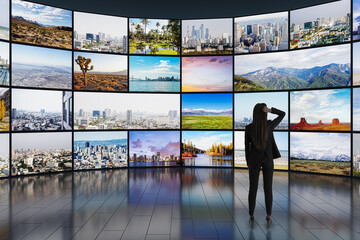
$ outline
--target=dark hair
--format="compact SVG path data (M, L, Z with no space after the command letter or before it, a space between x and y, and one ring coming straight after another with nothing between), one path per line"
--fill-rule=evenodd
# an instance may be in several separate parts
M253 113L253 120L252 125L253 131L251 131L251 138L253 143L257 149L261 150L265 150L268 140L268 128L267 117L267 113L263 111L263 108L267 106L266 105L265 103L259 103L254 106Z

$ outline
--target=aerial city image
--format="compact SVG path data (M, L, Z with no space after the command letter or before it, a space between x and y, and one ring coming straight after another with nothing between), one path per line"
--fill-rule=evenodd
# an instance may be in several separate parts
M53 132L51 133L17 133L12 135L12 164L11 171L12 175L23 175L39 173L55 172L67 170L72 170L72 132Z
M69 105L69 97L71 98L72 93L65 91L42 90L18 89L12 89L12 108L11 112L12 122L12 131L38 131L71 130L72 128L70 121L72 113L71 109L73 107Z
M310 7L292 11L290 13L291 24L290 29L290 49L318 46L351 41L351 21L350 0L342 0L329 3Z
M288 12L281 12L277 13L259 15L243 17L239 17L234 19L234 52L237 54L259 52L266 52L271 51L284 50L288 49Z
M115 129L180 129L180 94L131 94L101 93L79 92L75 92L74 119L75 117L74 130Z
M200 55L223 54L232 54L233 50L233 27L233 20L230 18L226 18L222 19L212 19L190 20L182 20L182 53L185 55Z
M79 50L102 52L127 53L127 29L128 31L127 22L127 18L95 14L78 12L74 12L74 49Z
M117 131L105 132L98 131L94 132L74 132L74 169L95 169L102 168L127 167L127 155L128 151L127 142L127 131Z

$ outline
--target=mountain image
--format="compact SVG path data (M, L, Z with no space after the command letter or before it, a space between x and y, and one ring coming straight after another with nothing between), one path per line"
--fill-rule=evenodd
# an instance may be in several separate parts
M318 66L306 69L292 68L283 68L269 67L255 71L240 75L234 75L234 87L235 91L245 91L274 90L310 88L319 88L330 87L349 86L351 83L350 73L351 71L350 64L338 64L333 63L323 66Z
M295 153L291 153L290 156L292 158L307 160L315 160L324 161L343 162L350 162L351 160L350 156L344 154L334 155L330 155L312 154Z
M221 116L228 115L232 115L233 113L232 109L222 110L217 110L199 109L188 109L186 108L182 110L182 115L187 115L189 116L193 115L202 116L219 115L217 116L223 115Z

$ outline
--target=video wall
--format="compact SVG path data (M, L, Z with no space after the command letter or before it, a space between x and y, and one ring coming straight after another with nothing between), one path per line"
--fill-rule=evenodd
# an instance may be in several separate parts
M75 170L133 167L180 166L227 167L246 167L244 137L245 126L252 122L252 111L256 103L262 102L286 112L285 118L275 129L274 136L282 157L274 160L275 169L360 177L360 0L345 0L289 11L251 16L228 18L184 20L168 19L131 18L73 11L20 0L0 0L0 177ZM268 114L270 121L277 116Z

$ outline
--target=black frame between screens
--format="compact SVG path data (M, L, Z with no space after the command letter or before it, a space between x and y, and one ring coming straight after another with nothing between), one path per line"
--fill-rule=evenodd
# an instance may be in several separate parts
M33 46L64 50L72 52L72 78L74 69L74 52L80 52L97 53L99 52L74 50L74 42L72 39L72 49L68 49L23 43L16 42L11 40L12 8L12 2L9 0L9 41L4 40L0 40L9 44L9 60L10 64L9 73L10 86L3 86L10 89L8 90L17 89L55 90L71 91L73 96L72 103L72 114L74 115L74 100L75 92L87 92L100 93L105 91L75 90L72 83L72 89L54 89L26 87L13 87L11 78L12 74L12 43ZM108 93L130 93L135 94L139 93L156 94L180 94L180 129L152 129L130 130L125 129L103 130L88 130L85 132L104 131L127 131L128 149L128 163L130 158L129 135L130 131L180 131L180 144L182 140L182 131L207 131L203 129L182 129L182 120L181 116L182 102L182 63L181 58L193 55L182 55L182 44L180 44L180 55L155 55L161 57L180 57L180 91L178 92L130 92L128 83L128 90L124 92L113 91ZM320 47L339 45L346 44L350 44L351 58L350 57L351 73L351 81L353 77L353 43L360 42L360 40L353 41L353 36L351 32L351 41L342 43L337 43L328 45L304 48L290 50L290 23L291 21L290 12L297 9L287 10L288 14L288 49L276 51L262 52L258 53L238 54L234 53L234 30L235 17L229 17L232 21L233 54L195 55L192 57L203 56L233 56L233 77L235 73L235 56L255 54L281 52L284 51L293 51L309 49ZM289 125L287 130L274 130L288 133L288 170L276 170L276 171L299 172L290 169L290 138L291 132L301 132L299 131L290 131L290 91L297 91L324 90L324 88L314 89L293 89L260 91L262 92L288 92L288 121ZM208 93L229 93L233 94L233 129L229 130L207 129L210 131L232 131L234 151L233 152L233 163L231 167L224 168L240 168L235 166L235 132L244 130L235 129L235 118L234 114L235 104L235 93L239 94L259 91L234 92L234 81L233 84L233 92L205 92ZM351 134L351 173L349 177L353 177L353 134L359 131L353 131L353 88L355 87L352 80L351 86L327 88L326 89L351 88L351 131L346 133ZM0 134L9 134L9 165L10 175L4 178L29 176L28 175L12 176L11 171L12 133L11 127L12 113L12 94L10 94L10 108L9 115L10 127L9 131L0 132ZM129 31L130 33L129 22L130 18L125 16L113 16L116 17L123 17L127 18L128 41L127 44L128 49L127 53L122 53L100 52L104 54L110 54L123 55L127 56L127 62L128 82L130 73L129 64L129 60L130 56L147 56L142 54L129 54ZM74 133L80 131L72 129L63 131L31 131L31 133L50 132L72 132L72 156L74 152ZM87 171L113 169L120 169L129 168L129 163L127 167L115 168L86 169L74 170L74 158L72 158L72 171ZM70 9L60 8L66 10L71 11L72 15L72 36L74 36L74 11ZM353 15L353 5L352 0L350 0L351 24L351 31L352 33ZM170 166L151 166L149 167L130 167L133 168L161 168ZM180 38L182 38L182 20L180 19ZM207 166L203 168L223 168L225 167ZM62 172L52 172L50 173L42 173L37 175L60 173ZM319 173L305 172L307 173L324 175L324 173ZM203 167L187 166L189 168L201 168ZM339 133L339 131L320 131L323 132L334 132ZM188 93L206 93L204 92L185 92ZM192 20L208 19L210 18L200 18ZM325 174L325 175L342 176L342 175ZM300 131L303 132L312 132L316 133L316 131ZM38 3L30 0L25 0L29 2ZM100 15L112 16L113 15L101 14ZM84 12L88 13L99 14L92 12ZM15 134L20 133L26 132L16 132ZM310 7L323 4L317 4ZM263 13L267 15L272 13ZM187 21L192 19L183 19ZM181 156L181 148L180 150L180 158ZM164 18L156 18L159 19L166 19ZM73 126L74 124L74 117L73 118ZM36 174L31 174L31 176Z

